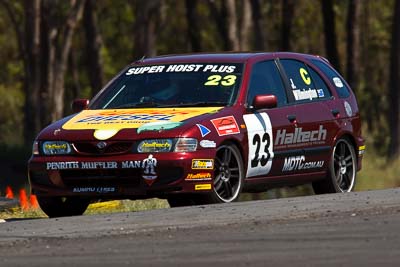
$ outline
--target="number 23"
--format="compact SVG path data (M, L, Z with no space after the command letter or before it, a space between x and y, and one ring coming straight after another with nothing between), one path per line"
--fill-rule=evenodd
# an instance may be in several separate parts
M269 148L271 141L270 135L268 133L264 133L262 137L262 140L259 134L255 134L253 138L252 144L257 146L256 147L255 156L251 161L251 167L254 168L261 164L261 167L264 167L267 163L271 157L270 153ZM259 153L262 145L264 145L265 143L264 150L265 154L266 152L266 156L262 155L260 159L259 157Z
M210 75L204 85L209 86L217 86L220 84L223 86L229 86L234 85L237 77L234 75L228 75L224 77L223 77L220 75Z

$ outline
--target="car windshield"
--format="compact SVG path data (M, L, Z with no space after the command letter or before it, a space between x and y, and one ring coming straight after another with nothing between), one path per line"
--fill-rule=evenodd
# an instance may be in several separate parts
M233 104L236 98L241 81L243 64L219 63L200 64L196 63L186 63L184 64L174 64L146 65L131 66L124 71L104 90L95 98L90 107L92 109L112 109L140 107L167 107L190 106L225 106Z

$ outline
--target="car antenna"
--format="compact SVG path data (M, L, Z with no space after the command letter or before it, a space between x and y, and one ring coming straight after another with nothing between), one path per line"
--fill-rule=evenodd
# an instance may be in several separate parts
M142 63L146 57L146 55L143 55L142 58L138 59L140 60L135 61L135 63Z

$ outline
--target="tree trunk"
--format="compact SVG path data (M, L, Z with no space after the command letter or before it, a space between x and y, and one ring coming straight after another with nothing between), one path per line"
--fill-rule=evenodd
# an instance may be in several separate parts
M64 114L64 95L65 91L64 80L68 65L68 58L72 43L72 38L76 28L82 16L85 0L71 0L71 8L64 24L60 26L60 24L55 22L57 20L54 13L54 8L56 8L51 1L45 1L46 7L50 12L50 15L48 28L47 41L48 49L47 61L48 70L47 68L46 90L47 102L48 104L44 122L49 123L61 118Z
M282 3L282 7L281 34L281 47L282 51L290 51L291 49L290 43L291 37L291 32L292 24L294 13L294 6L295 4L293 0L283 0Z
M239 51L241 47L240 44L239 39L238 20L236 4L235 0L226 0L220 1L221 5L218 7L215 0L208 0L208 4L210 11L212 19L214 19L218 30L219 36L221 37L223 44L223 50L228 51Z
M134 27L134 42L135 46L134 51L134 56L137 60L143 57L152 57L157 54L156 47L157 29L160 19L160 13L162 2L161 0L155 0L151 1L136 1L136 19Z
M251 8L253 31L254 35L253 46L255 50L260 51L266 50L266 45L264 35L265 30L262 26L262 21L261 8L259 0L251 0Z
M360 27L359 22L361 10L361 0L350 0L348 5L347 26L347 54L346 71L347 81L356 93L358 91L360 66L359 64L360 54Z
M224 0L223 3L223 10L226 10L226 20L227 30L228 50L238 51L240 48L238 36L237 17L235 0Z
M78 53L76 53L80 50L74 49L75 48L74 46L70 53L69 60L69 64L68 68L71 74L72 80L72 85L70 89L72 91L68 92L66 92L66 97L69 97L69 99L75 99L80 97L81 91L81 86L79 78L79 72ZM89 64L88 69L90 66ZM68 110L71 111L73 110Z
M41 1L39 0L24 0L25 20L25 50L24 65L25 71L24 84L25 98L24 141L26 145L32 144L36 134L41 130L40 112L40 103L41 73L40 74L41 51L40 47L41 43L40 29L41 17L41 7L40 9Z
M251 20L252 15L251 12L252 12L250 0L243 0L242 3L242 15L240 31L240 50L243 51L247 51L251 50L250 41L250 36L252 24L252 18Z
M340 64L338 51L337 47L337 43L335 21L335 15L333 9L333 0L321 0L321 5L323 17L324 26L325 46L326 51L328 59L335 68L340 72Z
M83 22L86 38L86 52L87 60L86 58L87 68L88 74L92 90L92 94L97 93L102 87L104 83L104 77L103 62L101 54L101 50L103 45L102 39L98 27L98 23L96 11L96 4L95 0L87 0L84 10Z
M390 103L388 116L390 125L390 136L389 157L393 159L394 158L400 156L400 140L399 142L400 134L400 118L399 114L400 94L400 85L398 81L400 76L400 11L400 1L395 1L395 8L393 17L392 32L392 40L390 70L389 95L389 99Z
M215 1L211 0L207 1L211 15L211 19L215 20L215 23L218 31L218 35L219 35L223 44L223 50L228 51L226 50L231 50L228 35L227 23L226 21L227 13L226 8L223 7L219 9Z
M195 52L199 52L202 50L201 47L201 40L200 36L201 36L199 24L199 20L197 12L197 0L186 0L185 3L186 10L187 32L192 51Z

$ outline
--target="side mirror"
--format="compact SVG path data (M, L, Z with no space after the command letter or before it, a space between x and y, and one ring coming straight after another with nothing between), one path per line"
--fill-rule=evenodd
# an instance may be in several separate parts
M253 101L252 105L254 109L268 109L277 107L277 97L274 95L256 95L253 100Z
M72 103L72 109L74 113L77 113L88 108L89 102L89 100L87 99L75 99Z

